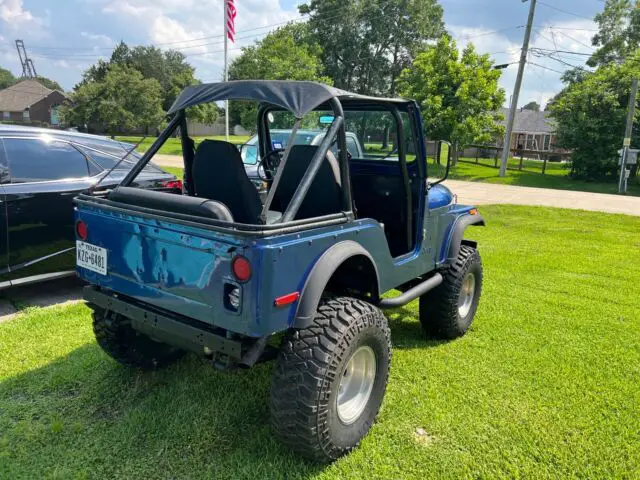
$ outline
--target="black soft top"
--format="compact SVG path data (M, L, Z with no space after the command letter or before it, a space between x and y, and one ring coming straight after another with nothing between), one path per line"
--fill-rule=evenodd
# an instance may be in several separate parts
M194 85L184 89L171 107L167 113L172 114L198 104L207 103L224 100L251 100L276 105L292 112L297 118L301 118L316 108L334 98L380 102L407 103L404 99L389 99L365 96L349 92L316 82L306 81L255 80L239 80L226 82Z

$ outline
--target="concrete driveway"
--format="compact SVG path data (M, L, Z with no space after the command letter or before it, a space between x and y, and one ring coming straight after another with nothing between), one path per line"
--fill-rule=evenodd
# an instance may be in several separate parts
M7 289L0 292L0 323L12 318L25 308L34 306L39 307L43 307L66 304L67 303L78 302L82 300L82 288L84 284L76 276L62 279Z
M511 204L553 207L615 213L640 216L640 197L561 190L526 187L454 180L447 180L445 184L458 195L458 203L477 205L488 204Z

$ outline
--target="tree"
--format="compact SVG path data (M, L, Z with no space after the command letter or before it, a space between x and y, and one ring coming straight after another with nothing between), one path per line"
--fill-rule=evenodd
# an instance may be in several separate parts
M540 104L536 103L538 102L532 101L526 104L522 107L524 110L528 110L538 112L541 110Z
M202 123L206 125L211 125L215 123L221 112L220 108L214 103L205 103L198 105L194 106L187 109L187 118Z
M4 89L16 83L16 79L12 73L8 70L0 67L0 89Z
M397 94L397 81L401 72L410 65L416 53L425 47L429 42L438 38L444 33L441 7L436 0L312 0L298 8L300 13L309 15L309 28L312 39L322 47L322 60L325 67L325 74L332 78L336 87L365 94L378 94L392 96Z
M94 81L102 81L112 65L121 65L133 68L140 72L145 79L155 78L162 88L163 98L162 104L164 111L168 110L179 94L185 87L199 83L194 76L194 68L186 61L186 57L180 52L173 50L164 51L154 46L136 46L132 48L123 42L119 43L113 51L109 61L100 60L86 70L78 87Z
M132 130L138 127L156 127L164 115L162 107L163 91L157 79L145 78L136 68L115 64L107 68L102 80L88 82L78 87L72 96L72 105L63 106L62 113L66 123L74 125L94 124L98 123L104 125L111 134Z
M592 39L593 46L599 47L588 60L587 64L592 67L614 63L621 63L640 47L640 0L606 0L604 10L596 15L594 20L598 25L598 32Z
M0 90L11 86L23 80L22 78L16 77L8 70L0 67ZM54 90L65 91L59 83L46 77L38 76L36 79L39 83L48 88Z
M417 55L412 67L404 70L400 77L400 95L419 101L424 119L425 131L429 138L450 141L454 146L454 161L456 161L459 148L467 144L490 142L503 133L504 129L498 122L503 116L498 113L505 100L505 92L497 85L502 71L492 69L493 63L487 54L479 55L470 42L460 54L453 39L446 34L438 40L436 45L430 46Z
M308 33L304 24L289 24L270 33L254 45L247 47L243 47L241 55L233 60L229 68L229 80L254 79L281 80L312 80L332 84L331 79L321 75L323 67L320 58L321 50L319 46L308 41ZM230 117L234 123L238 123L248 130L256 130L256 105L252 102L243 102L235 101L231 102Z
M52 90L57 90L63 92L64 92L64 90L62 86L57 82L46 77L39 76L35 78L40 84Z
M625 126L630 88L633 78L640 77L640 52L637 52L622 64L613 63L600 67L594 72L583 76L580 81L570 82L555 99L550 111L556 122L557 145L572 150L572 165L570 175L575 178L590 180L603 180L616 178L618 168L618 150L621 146Z

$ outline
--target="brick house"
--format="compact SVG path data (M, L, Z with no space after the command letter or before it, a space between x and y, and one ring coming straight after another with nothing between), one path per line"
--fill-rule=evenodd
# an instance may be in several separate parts
M521 109L516 111L510 147L513 150L528 150L544 152L555 152L559 151L555 146L555 123L548 112ZM506 120L509 114L509 109L503 108L501 112L504 117L502 124L506 126ZM502 138L498 143L499 148L503 146Z
M47 88L35 80L27 79L0 91L0 122L24 123L29 124L37 122L55 126L59 124L58 107L69 98L62 92Z

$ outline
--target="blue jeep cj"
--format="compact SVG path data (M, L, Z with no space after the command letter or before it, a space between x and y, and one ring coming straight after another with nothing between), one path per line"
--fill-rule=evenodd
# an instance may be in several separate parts
M419 298L419 318L428 335L449 339L464 335L473 320L481 293L482 268L475 242L463 239L466 227L485 224L475 208L458 204L448 188L427 179L427 163L422 121L415 101L366 97L311 82L275 81L239 81L192 86L184 90L170 110L167 128L118 187L105 196L80 195L76 200L78 273L89 283L83 295L92 308L96 340L108 355L126 366L151 369L169 365L189 350L204 355L220 368L250 366L261 360L277 357L271 385L270 408L273 428L278 437L298 453L322 461L333 460L356 446L373 424L385 394L391 359L391 335L382 309L397 308ZM227 100L250 102L256 116L261 176L266 193L262 202L255 183L248 179L238 147L224 141L204 140L196 147L187 130L188 109L198 104ZM183 149L185 185L183 196L134 188L136 177L169 137L179 130ZM292 141L302 128L327 130L318 146ZM346 131L355 133L365 151L356 159L347 148ZM270 129L291 130L287 145L271 140ZM400 295L384 295L398 289Z

